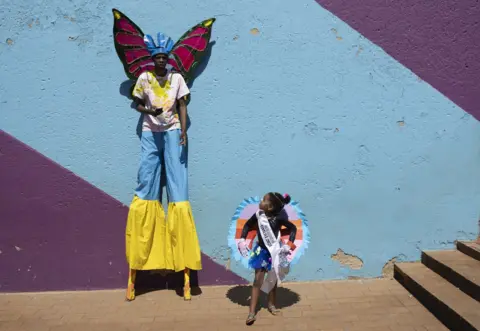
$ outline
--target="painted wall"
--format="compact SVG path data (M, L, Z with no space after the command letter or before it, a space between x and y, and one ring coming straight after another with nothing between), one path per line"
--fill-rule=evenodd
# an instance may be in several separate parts
M150 34L162 30L176 39L191 26L208 17L217 16L212 39L215 43L207 67L194 82L189 110L192 123L190 136L190 193L206 265L199 277L201 284L231 284L250 277L248 272L231 262L231 271L224 270L230 256L225 242L230 217L243 198L273 190L292 194L309 218L313 238L309 251L289 276L292 281L378 276L389 259L418 260L421 249L450 248L455 239L473 239L477 234L480 192L480 111L480 64L475 60L480 56L479 28L480 6L473 0L458 2L437 1L435 9L414 1L390 2L371 0L358 2L310 0L173 1L49 0L22 0L15 2L0 1L0 128L5 132L0 135L0 291L10 291L124 287L125 277L123 235L127 210L134 189L139 158L139 144L136 132L138 116L123 93L125 76L113 46L111 7L119 8Z

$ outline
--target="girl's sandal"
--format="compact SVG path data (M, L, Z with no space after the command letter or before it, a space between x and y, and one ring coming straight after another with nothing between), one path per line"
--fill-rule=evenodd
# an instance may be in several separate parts
M246 325L247 325L251 326L250 325L254 324L255 320L256 322L256 318L255 314L251 313L249 313L246 321Z
M268 308L267 308L269 312L273 315L278 315L280 312L279 308L278 310L274 305L269 305Z

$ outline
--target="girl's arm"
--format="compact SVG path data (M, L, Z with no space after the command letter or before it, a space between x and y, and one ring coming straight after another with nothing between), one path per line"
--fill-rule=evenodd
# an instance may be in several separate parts
M249 231L253 230L257 225L257 219L256 214L253 214L253 215L245 224L242 230L241 237L241 239L246 239L247 236Z
M282 225L286 227L290 232L289 241L287 244L292 248L292 251L295 247L294 242L296 237L297 229L297 227L291 222L290 221L285 219L286 220L282 220Z

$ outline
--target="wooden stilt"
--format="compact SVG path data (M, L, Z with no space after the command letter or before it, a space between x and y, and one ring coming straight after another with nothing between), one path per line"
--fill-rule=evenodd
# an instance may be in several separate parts
M126 301L133 301L135 298L135 284L136 274L136 270L132 269L129 269L129 273L127 289L126 294Z
M190 279L190 271L187 267L184 271L184 300L188 301L191 300L191 296Z

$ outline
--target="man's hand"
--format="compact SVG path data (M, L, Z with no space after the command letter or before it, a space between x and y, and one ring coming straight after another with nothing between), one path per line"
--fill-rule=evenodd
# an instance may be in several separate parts
M185 131L181 131L180 138L180 145L186 145L187 143L187 135Z
M154 116L158 116L163 113L163 109L161 108L157 108L155 109L154 110Z

